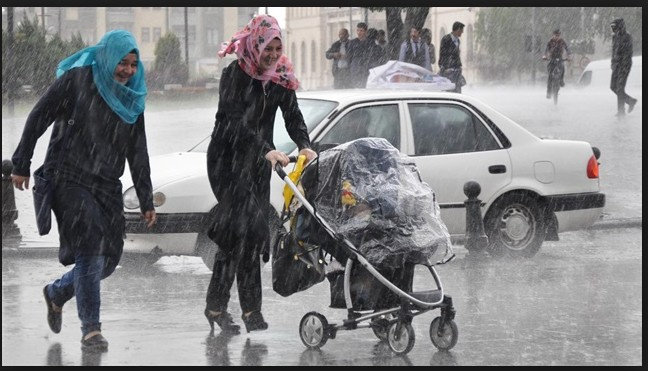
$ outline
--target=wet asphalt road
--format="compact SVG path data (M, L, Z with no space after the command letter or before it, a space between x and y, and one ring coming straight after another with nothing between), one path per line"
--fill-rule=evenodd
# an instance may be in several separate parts
M80 326L73 298L65 307L61 334L51 334L46 322L46 310L41 289L47 282L67 270L57 264L53 250L33 250L26 253L3 246L2 271L2 365L401 365L642 365L642 246L641 227L565 233L560 242L547 242L537 256L529 260L470 260L462 246L456 246L457 259L438 268L446 293L453 297L459 334L458 344L448 352L436 351L428 335L430 321L440 313L435 310L413 318L416 341L413 349L407 356L397 357L367 329L341 331L320 350L307 350L298 336L299 321L306 312L319 311L331 322L339 323L346 315L345 310L329 308L329 288L327 280L305 292L284 298L272 292L270 265L263 267L263 310L270 327L267 331L234 336L210 335L208 324L203 315L204 299L210 275L198 257L166 257L151 266L124 265L102 283L102 311L103 333L110 342L110 350L103 355L85 354L80 350ZM416 272L414 287L431 288L429 273ZM235 289L229 309L240 324L240 310Z

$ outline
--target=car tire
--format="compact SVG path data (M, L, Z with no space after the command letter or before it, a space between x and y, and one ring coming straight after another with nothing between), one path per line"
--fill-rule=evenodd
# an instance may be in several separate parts
M208 269L212 270L214 265L216 254L218 250L218 245L208 237L206 232L200 232L198 235L195 248L196 254L201 257ZM276 211L272 210L269 214L269 219L268 224L270 228L270 248L272 248L276 243L279 234L280 228L285 230Z
M543 209L537 199L523 193L514 193L505 195L496 201L487 213L484 224L485 230L489 240L487 250L493 257L531 258L538 252L547 235L547 221L542 212Z

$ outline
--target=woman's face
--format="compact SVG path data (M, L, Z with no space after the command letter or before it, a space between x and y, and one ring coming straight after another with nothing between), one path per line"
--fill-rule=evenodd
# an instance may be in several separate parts
M129 53L119 62L114 72L114 77L117 82L123 85L125 85L130 79L137 71L138 65L138 58L137 54L133 53Z
M265 48L261 53L259 66L262 71L265 71L273 67L278 60L282 54L282 44L280 39L275 38L271 42L267 44Z

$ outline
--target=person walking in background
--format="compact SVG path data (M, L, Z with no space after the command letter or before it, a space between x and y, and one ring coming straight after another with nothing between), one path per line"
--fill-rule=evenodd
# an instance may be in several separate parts
M367 36L367 23L361 22L357 24L356 31L357 37L350 42L349 58L350 62L350 73L351 87L356 88L365 88L369 73L370 53L371 48L369 43L374 43L374 41L368 41Z
M461 92L461 87L466 83L462 73L462 64L460 54L460 38L463 33L465 25L458 21L453 23L452 32L444 36L441 40L439 58L439 75L449 78L451 82L455 83L455 92Z
M428 69L433 72L433 66L436 62L435 46L432 42L432 33L430 29L428 28L423 28L421 32L421 40L428 46L430 65Z
M375 67L383 64L387 62L387 57L385 51L381 46L377 44L378 35L379 35L378 31L374 28L369 28L367 31L367 38L369 42L368 49L369 47L369 52L368 69L371 69Z
M334 42L324 55L328 59L333 60L332 67L332 72L334 80L334 89L341 89L350 87L350 81L349 74L350 68L347 56L347 52L349 44L349 31L345 28L340 29L338 34L339 40Z
M215 321L225 333L238 333L240 328L233 320L227 309L232 285L236 278L243 323L247 332L267 329L268 325L261 312L262 298L260 255L269 251L270 232L268 225L270 207L270 177L275 164L289 165L289 157L275 148L273 141L273 129L277 109L281 107L286 130L299 149L299 155L305 155L308 162L317 156L312 149L307 129L296 96L299 83L293 72L292 63L283 53L283 41L280 27L274 17L267 15L257 15L217 53L222 58L234 52L237 57L222 72L219 88L219 100L214 127L207 153L207 171L210 184L218 203L212 213L208 235L219 246L207 292L205 314L213 332Z
M627 32L624 21L621 17L611 22L610 26L613 33L612 44L612 51L611 64L612 72L610 89L617 95L617 117L626 116L625 104L628 104L628 113L632 112L638 100L630 96L625 92L625 88L632 65L633 47L633 43L632 36Z
M572 54L566 41L561 37L561 33L559 29L555 29L552 34L552 38L548 42L544 54L542 57L543 60L549 60L547 68L548 72L547 89L547 93L546 98L551 99L551 79L552 71L556 68L560 68L560 86L564 87L564 73L565 71L563 58L566 54L567 60L571 60L571 56Z
M387 47L388 49L388 44L386 38L386 33L384 29L379 29L378 31L378 35L376 40L376 44L380 46L382 48L387 60L389 60Z
M421 40L420 35L420 30L416 27L411 27L410 32L410 38L403 41L401 44L399 55L399 61L415 64L426 69L430 70L430 55L428 45Z
M60 333L62 325L62 310L65 303L76 296L77 311L81 324L82 350L107 351L108 343L101 331L100 312L100 281L113 273L122 255L125 223L121 178L127 159L143 217L149 228L156 222L143 113L147 93L143 66L135 39L128 31L114 30L105 34L98 44L83 49L58 63L57 78L35 105L27 119L21 139L12 159L14 166L12 182L19 191L29 187L31 159L38 139L54 121L54 126L42 169L45 175L55 186L52 208L57 220L60 239L59 260L64 266L75 265L70 271L44 287L43 292L47 309L47 323L54 333Z

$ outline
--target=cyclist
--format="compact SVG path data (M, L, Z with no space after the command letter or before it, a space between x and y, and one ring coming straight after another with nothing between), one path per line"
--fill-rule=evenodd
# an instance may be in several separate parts
M549 100L551 97L551 76L554 68L560 68L560 86L564 87L564 65L562 60L565 53L567 54L567 60L571 60L572 53L569 48L568 44L561 37L561 33L559 29L554 29L552 37L547 44L544 55L542 57L543 60L550 60L548 64L547 97Z

